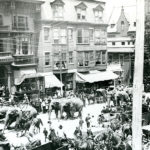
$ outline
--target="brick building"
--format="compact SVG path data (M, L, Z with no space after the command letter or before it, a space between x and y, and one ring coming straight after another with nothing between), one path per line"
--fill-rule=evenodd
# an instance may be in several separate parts
M106 70L107 62L107 41L106 43L107 34L106 29L108 25L104 23L103 19L103 15L105 4L105 2L94 0L91 1L87 0L46 0L41 9L42 14L41 15L41 20L39 20L37 28L39 28L39 35L40 39L38 43L38 48L39 46L38 53L39 59L38 72L52 72L60 79L62 73L62 80L65 86L66 90L70 90L75 89L76 84L75 81L75 72L86 73L92 70L98 70L102 71Z
M107 45L108 51L108 69L113 71L119 74L121 79L122 83L129 85L130 84L132 68L133 60L134 62L132 55L134 55L135 43L136 23L136 7L134 6L130 6L132 7L118 7L114 8L114 9L109 22L108 33Z

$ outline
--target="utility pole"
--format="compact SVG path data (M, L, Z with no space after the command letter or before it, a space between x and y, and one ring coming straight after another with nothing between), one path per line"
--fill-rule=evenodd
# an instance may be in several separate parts
M61 46L59 50L60 60L60 80L62 84L62 57ZM61 85L61 95L63 95L63 90Z
M132 124L132 149L135 150L142 150L142 100L143 82L143 74L144 56L144 31L145 17L144 13L145 11L144 6L145 0L136 0L136 5L137 9L136 16L137 25L136 30L136 40L135 53L135 57L134 74L133 93L133 112L132 117L133 115Z

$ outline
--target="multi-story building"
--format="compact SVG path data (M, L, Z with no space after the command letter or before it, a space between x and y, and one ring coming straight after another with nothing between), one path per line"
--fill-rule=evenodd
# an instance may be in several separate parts
M35 44L36 31L35 24L35 20L40 18L40 9L42 2L35 0L0 0L0 84L7 85L8 85L9 89L15 84L19 82L23 79L24 74L35 73L37 65L36 61L35 52L36 52L37 48Z
M120 7L114 8L114 9L109 22L108 33L107 45L108 55L108 69L113 71L119 74L121 79L122 83L129 85L130 83L132 68L131 68L133 60L133 57L131 57L134 53L135 46L135 42L136 22L136 7L134 6L130 6L132 7Z
M62 80L64 83L67 90L75 88L75 72L88 72L91 70L106 70L107 60L107 50L106 46L107 44L106 40L107 34L106 30L107 26L103 21L103 15L105 3L100 1L94 0L91 1L87 0L46 0L44 4L42 5L41 26L36 26L39 27L40 31L39 33L40 39L38 43L39 48L38 53L39 59L39 63L38 72L53 72L59 79L62 74Z

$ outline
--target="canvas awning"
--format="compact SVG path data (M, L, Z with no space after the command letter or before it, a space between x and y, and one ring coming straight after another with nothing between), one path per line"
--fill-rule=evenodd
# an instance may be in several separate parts
M37 71L34 69L22 69L18 71L14 71L15 81L15 85L20 85L25 79L30 78L34 78L41 77L41 74L35 72Z
M45 77L45 88L59 87L62 87L63 85L63 84L52 72L49 72L45 73L41 73L42 76Z
M92 83L102 81L113 80L118 78L119 76L114 73L111 71L91 71L90 73L86 74L78 73L77 71L76 76L76 81L82 83L80 82L84 83L88 82L86 83Z

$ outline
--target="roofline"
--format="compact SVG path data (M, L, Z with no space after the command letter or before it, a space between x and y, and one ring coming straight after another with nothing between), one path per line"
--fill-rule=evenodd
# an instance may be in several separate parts
M54 24L52 25L56 25L54 23L55 23L59 25L61 24L58 24L59 23L66 24L70 24L79 25L86 24L84 25L89 25L102 26L108 27L108 24L104 23L97 23L87 22L83 22L69 21L63 21L49 20L39 20L37 21L43 23L41 24L48 23L48 24L52 23Z
M44 1L40 0L14 0L17 1L21 2L30 3L41 4L46 3ZM8 1L12 1L10 0L0 0L0 1L4 1L4 2Z
M84 1L92 3L94 2L100 4L106 4L106 2L97 0L81 0L79 1Z

